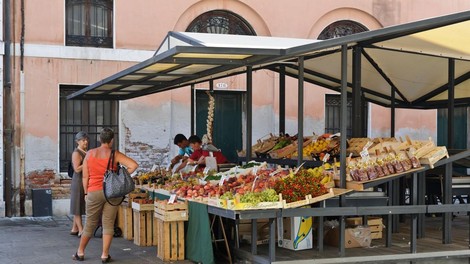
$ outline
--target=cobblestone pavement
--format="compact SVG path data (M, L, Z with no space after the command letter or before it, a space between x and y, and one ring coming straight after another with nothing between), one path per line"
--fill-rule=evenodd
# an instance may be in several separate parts
M84 262L77 262L70 259L77 249L79 242L79 237L69 235L72 221L69 217L41 217L37 218L23 217L21 218L0 218L0 263L11 264L51 264L82 263L101 263L100 255L101 257L102 239L93 237L88 245ZM111 247L110 254L113 259L113 263L153 263L165 263L156 257L156 247L141 247L134 245L132 241L128 241L122 238L114 238ZM180 261L172 263L193 263L190 261Z

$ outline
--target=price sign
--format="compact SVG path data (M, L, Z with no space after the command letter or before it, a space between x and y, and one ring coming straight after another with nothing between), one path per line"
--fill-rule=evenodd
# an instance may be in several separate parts
M173 204L175 202L176 198L176 194L172 194L169 199L168 204Z
M363 150L368 150L369 147L372 146L373 143L370 141L369 140L363 148Z
M330 158L330 154L328 153L326 154L324 155L326 156L324 156L322 161L324 162L328 162L329 158Z
M222 186L223 185L225 181L227 176L223 175L225 176L222 176L219 182L219 186Z
M154 164L151 170L152 172L156 170L157 169L157 165L155 164Z
M210 168L209 167L205 167L204 171L203 169L203 174L206 175L207 175L210 170Z
M252 171L252 174L255 175L256 175L259 169L259 166L255 166Z
M370 153L366 150L364 150L360 152L360 154L362 158L364 161L368 161L370 157L369 154Z

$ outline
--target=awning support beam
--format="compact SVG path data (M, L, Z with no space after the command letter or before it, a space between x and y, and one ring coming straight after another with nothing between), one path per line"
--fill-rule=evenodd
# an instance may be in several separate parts
M352 123L352 137L363 137L364 132L363 129L362 112L363 112L362 108L361 73L361 55L362 47L356 46L353 49L353 59L352 76L353 80L352 91L352 114L353 118ZM346 134L342 135L340 136L346 136Z
M279 133L281 134L285 134L285 99L286 85L286 81L285 66L280 66L279 75Z
M252 71L252 66L247 66L246 75L246 131L246 162L249 162L251 160L252 148L252 80L253 76Z
M340 187L345 189L346 185L346 144L347 122L347 45L342 45L341 60L341 114L340 131L341 135L340 140ZM340 256L345 256L345 243L344 239L345 233L345 217L341 216L339 221L340 233L340 238L339 244L340 252ZM339 202L340 207L346 206L346 197L341 194Z
M298 161L297 165L299 166L302 164L303 160L303 138L304 118L304 57L302 56L298 58L299 71L298 80L298 135L297 139L298 143Z
M392 87L392 91L395 93L396 92L406 103L410 103L409 102L403 94L398 90L396 86L392 81L384 72L382 69L372 58L365 50L362 50L362 53L364 56L368 61L376 70L388 84ZM396 99L392 96L392 100Z

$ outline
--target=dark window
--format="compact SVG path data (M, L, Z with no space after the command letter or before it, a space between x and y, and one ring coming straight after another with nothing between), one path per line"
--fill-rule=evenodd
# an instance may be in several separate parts
M113 129L115 133L114 147L118 148L118 101L86 100L67 100L66 96L80 89L84 88L84 86L61 85L60 90L60 109L59 113L60 125L60 172L67 172L67 165L71 158L71 154L76 146L74 139L75 134L79 131L84 131L88 133L90 138L89 143L89 148L96 148L99 144L99 133L103 127L109 127Z
M113 47L113 0L66 0L66 46L100 47L111 48Z
M322 40L336 38L354 34L357 33L368 31L368 29L364 26L356 22L347 20L341 20L343 21L338 21L331 24L324 29L320 34L318 38L318 39Z
M205 33L222 34L249 35L256 35L256 34L252 27L248 23L248 22L238 15L226 10L214 10L205 13L197 17L188 27L186 31L189 32Z
M341 100L340 95L326 95L325 104L325 133L329 133L334 134L340 132L341 112ZM347 138L351 138L352 134L352 98L348 97L347 102ZM366 102L363 107L364 125L364 131L367 131L367 124L368 108Z
M361 32L368 31L366 27L356 22L348 20L342 20L333 23L326 27L320 34L318 38L322 40L341 37ZM341 108L340 99L340 95L326 95L325 110L325 133L336 133L340 132L340 114ZM352 134L352 99L348 97L347 110L347 138L351 138ZM367 105L368 104L364 103L363 109L364 125L364 131L367 131L367 120L368 116Z

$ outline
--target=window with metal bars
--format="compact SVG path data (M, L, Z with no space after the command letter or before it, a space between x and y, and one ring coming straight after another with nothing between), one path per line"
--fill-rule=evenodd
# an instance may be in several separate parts
M224 34L247 35L257 35L253 29L247 21L238 15L232 12L225 10L213 10L202 14L192 21L192 22L188 27L186 31L187 32L209 33L214 34Z
M73 46L96 47L113 48L113 0L66 0L66 46Z
M325 98L325 133L329 133L333 134L341 132L340 131L341 115L340 117L341 109L341 100L340 95L327 94ZM347 138L352 138L352 98L348 97L347 100ZM367 131L368 117L368 104L364 102L362 109L362 114L364 118L364 122L363 126L365 131Z
M59 143L60 149L59 153L60 159L60 172L66 172L68 163L71 159L71 155L76 146L74 138L75 134L80 131L84 131L88 133L89 137L89 149L99 146L99 133L103 127L109 127L113 129L115 133L114 142L114 148L119 147L118 124L118 101L88 100L67 100L66 96L83 88L86 86L60 85L60 109L59 113L60 125L60 136Z

